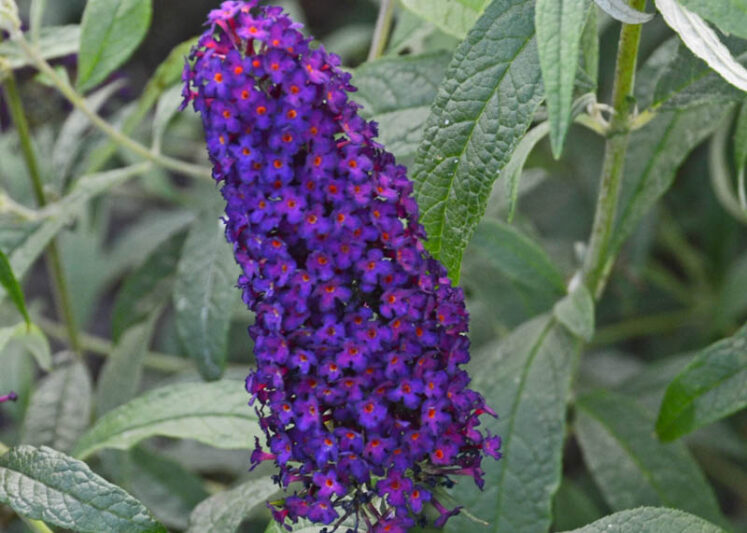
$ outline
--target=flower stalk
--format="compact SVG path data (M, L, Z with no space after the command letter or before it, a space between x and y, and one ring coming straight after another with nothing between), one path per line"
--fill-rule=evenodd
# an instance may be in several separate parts
M9 72L4 81L5 93L11 118L17 129L20 141L22 155L27 168L36 201L39 207L45 207L47 203L38 162L32 143L30 129L23 108L21 99L13 73ZM56 240L52 239L48 245L45 256L47 268L52 281L54 299L59 315L65 323L70 348L76 353L80 354L81 348L75 317L73 313L71 299L64 270Z
M635 106L633 91L641 31L641 24L623 24L619 40L612 98L613 111L607 136L600 186L594 220L584 266L585 281L591 293L598 299L602 293L614 259L610 255L610 246L614 227L631 127L631 120ZM633 0L630 5L634 9L642 11L645 7L645 0Z

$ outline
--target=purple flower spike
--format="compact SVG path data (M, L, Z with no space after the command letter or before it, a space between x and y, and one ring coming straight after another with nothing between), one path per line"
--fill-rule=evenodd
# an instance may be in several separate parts
M272 461L279 467L278 483L294 492L272 510L276 520L284 524L303 518L324 524L354 521L365 533L404 532L422 521L426 505L436 507L439 526L459 511L446 509L432 496L434 487L451 485L450 475L467 475L482 485L482 455L500 458L500 438L479 432L480 414L495 415L479 394L468 389L469 377L460 367L469 360L468 321L462 290L451 285L444 267L423 249L424 234L406 171L375 139L378 127L358 116L359 106L348 99L351 76L338 68L341 59L320 47L313 50L295 23L277 7L257 7L257 0L227 2L209 14L209 27L192 52L184 74L185 98L202 116L214 175L226 201L226 234L242 272L237 281L247 305L257 316L248 333L255 342L256 369L246 382L266 437L266 449L256 449L251 462Z

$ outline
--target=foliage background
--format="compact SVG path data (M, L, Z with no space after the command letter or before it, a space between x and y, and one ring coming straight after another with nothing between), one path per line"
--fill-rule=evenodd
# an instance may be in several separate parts
M530 149L519 186L519 204L509 225L505 174L495 184L484 216L463 256L461 279L470 303L475 381L502 416L497 430L509 442L500 468L488 470L488 489L481 496L461 482L453 496L490 527L459 517L447 531L562 531L579 528L613 512L645 505L681 509L733 531L747 531L747 416L743 410L664 445L655 435L655 423L667 386L708 346L733 335L733 344L714 348L734 355L729 402L743 403L747 372L744 325L747 318L747 235L742 222L725 208L713 185L737 175L738 135L735 122L745 95L714 80L678 101L659 80L675 72L704 67L677 44L672 31L659 15L643 26L636 94L639 111L661 100L658 116L632 135L623 185L623 205L630 204L637 175L661 184L621 251L604 295L595 307L593 335L579 356L581 341L551 317L583 317L573 333L588 331L589 313L556 309L580 263L579 254L593 224L605 139L579 124L571 125L561 159L556 160L547 136ZM0 443L43 445L86 459L95 472L130 492L171 530L229 531L243 521L243 531L263 531L269 517L261 504L271 492L267 468L248 473L249 455L245 445L256 429L247 417L244 393L201 382L204 378L242 380L253 358L245 328L252 318L231 286L236 272L216 221L221 209L219 195L210 182L152 165L137 177L75 207L57 240L86 357L70 356L63 321L55 310L48 273L42 261L36 261L22 280L25 297L36 330L0 344L0 395L13 388L21 400L0 407ZM282 3L354 71L359 100L382 125L384 141L416 175L424 166L414 161L437 90L461 38L438 29L399 5L386 58L365 64L379 5L368 1L286 1ZM64 198L83 174L137 163L131 152L116 148L31 67L15 71L49 200ZM133 116L153 74L176 46L200 32L205 13L217 2L156 0L148 33L134 55L99 87L86 93L87 103L119 127ZM132 137L147 145L155 139L163 154L207 165L200 126L193 113L172 114L177 92L158 86L158 103L132 131ZM7 197L33 210L35 203L18 136L5 105L0 106L0 183ZM166 404L186 406L180 423L168 427L153 420L140 438L126 440L115 425L89 427L107 412L134 398L133 419ZM598 102L610 102L620 24L599 10ZM9 256L27 244L42 222L21 221L6 209L0 220L0 249ZM47 2L43 25L79 24L85 1ZM0 531L18 532L38 527L0 505ZM204 431L211 414L199 410L214 403L231 415L229 424ZM0 325L12 329L22 318L6 300L0 310ZM593 68L586 64L586 79L577 77L576 96L595 89ZM52 63L75 80L76 61L73 53ZM735 36L728 42L735 55L747 49ZM548 117L543 106L532 121L535 127ZM19 3L25 18L30 5ZM571 391L567 410L564 386Z

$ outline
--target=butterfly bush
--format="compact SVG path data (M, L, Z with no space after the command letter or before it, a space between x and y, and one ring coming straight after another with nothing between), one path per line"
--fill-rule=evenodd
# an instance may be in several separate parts
M340 70L340 58L316 46L279 7L258 7L255 1L228 1L209 14L209 27L193 50L184 71L184 106L190 101L202 117L215 180L221 183L226 205L226 234L242 272L238 280L246 304L257 316L248 332L254 341L257 366L246 381L266 437L266 449L258 441L251 462L273 461L279 468L278 483L294 493L271 506L275 519L284 524L303 518L321 524L352 523L371 532L403 532L421 522L426 503L438 510L437 527L460 509L448 509L436 499L435 488L451 484L450 475L469 475L482 488L481 455L499 458L500 438L479 432L479 414L494 414L479 394L467 388L470 378L460 366L469 361L468 321L462 289L452 286L442 265L424 250L425 235L405 169L375 140L378 126L359 117L359 106L349 99L351 75Z

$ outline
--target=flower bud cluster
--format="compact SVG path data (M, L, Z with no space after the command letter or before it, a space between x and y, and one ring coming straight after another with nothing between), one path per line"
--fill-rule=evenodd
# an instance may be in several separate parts
M242 272L238 281L245 303L257 316L249 332L255 343L257 369L247 379L247 389L255 400L267 448L256 447L252 463L271 460L279 467L278 483L295 491L272 509L280 523L304 518L324 525L353 521L369 532L404 532L417 523L427 503L439 511L438 526L459 510L445 508L435 497L434 488L450 482L448 475L469 475L482 486L481 458L484 453L499 459L500 438L480 433L478 415L492 412L479 394L467 388L469 377L460 367L469 360L468 321L462 290L451 285L443 266L423 249L425 236L406 171L375 139L378 127L358 116L359 106L348 99L351 76L340 69L340 58L313 44L278 7L258 7L255 1L228 1L209 14L209 27L193 51L184 73L186 101L202 114L209 154L226 203L226 233Z

